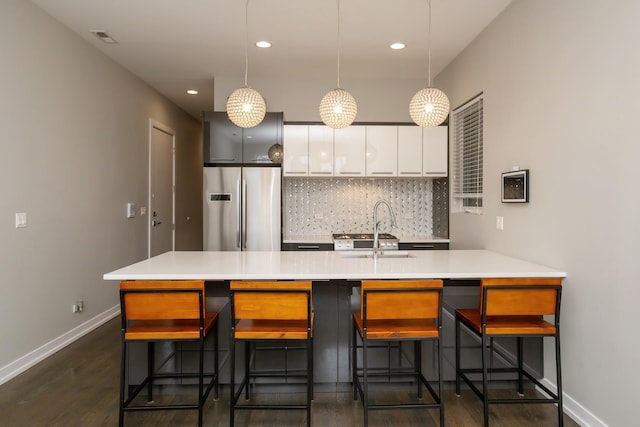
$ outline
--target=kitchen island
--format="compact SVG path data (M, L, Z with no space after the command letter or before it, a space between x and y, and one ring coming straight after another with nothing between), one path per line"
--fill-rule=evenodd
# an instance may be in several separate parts
M224 332L230 329L230 316L224 303L228 294L228 280L313 280L313 296L315 316L314 341L315 381L319 386L317 390L348 390L350 380L349 363L349 348L351 325L351 314L359 303L359 281L367 279L444 279L445 285L443 304L443 328L442 339L445 381L454 379L454 312L456 308L477 306L479 279L490 277L566 277L566 272L484 250L432 250L428 251L407 251L407 257L382 256L376 259L354 257L354 252L323 251L303 252L170 252L127 266L104 275L104 280L205 280L210 283L207 287L208 305L221 312L220 325L221 349L228 347L228 335ZM542 346L540 338L525 345L525 363L542 376ZM423 366L432 367L430 359L432 352L423 350ZM296 364L296 357L286 356L272 359ZM225 383L228 377L223 366L220 380ZM504 353L511 353L511 343L504 343ZM475 363L475 359L463 362Z
M312 252L212 252L182 251L168 252L113 271L104 275L104 280L187 280L200 279L216 281L231 280L340 280L437 278L446 279L478 279L489 277L566 277L566 273L552 268L521 260L485 250L448 250L444 251L412 251L405 257L356 258L353 253L345 254L334 251Z

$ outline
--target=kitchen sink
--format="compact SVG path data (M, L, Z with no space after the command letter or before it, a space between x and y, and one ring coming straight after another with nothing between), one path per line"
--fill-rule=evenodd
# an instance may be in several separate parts
M348 258L374 258L373 251L365 250L355 250L353 251L337 251L341 257ZM411 258L409 251L390 250L391 251L385 251L382 253L380 253L375 257L380 258Z

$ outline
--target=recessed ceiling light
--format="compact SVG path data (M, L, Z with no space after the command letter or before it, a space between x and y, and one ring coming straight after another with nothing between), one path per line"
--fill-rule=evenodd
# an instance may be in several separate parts
M197 95L199 92L196 90L190 89L186 91L188 92L187 93L191 95Z
M258 47L263 48L267 48L271 47L271 43L263 40L264 41L259 41L254 44Z
M390 48L394 50L404 49L405 48L405 44L403 43L397 42L390 45Z

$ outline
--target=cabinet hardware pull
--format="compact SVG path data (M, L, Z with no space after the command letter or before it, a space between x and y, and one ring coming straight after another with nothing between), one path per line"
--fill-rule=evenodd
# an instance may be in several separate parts
M371 173L374 175L389 175L393 174L393 172L389 172L379 171L377 172L375 171Z
M319 246L317 245L298 245L298 249L319 249Z
M431 249L436 247L433 245L422 245L418 244L416 245L412 245L413 248L422 249Z
M213 158L215 159L210 159L210 161L211 163L227 161L234 161L237 159L233 158Z
M400 174L407 175L420 175L423 173L419 172L406 172L402 171L404 172L400 172Z
M310 171L309 174L320 175L326 175L324 174L328 175L334 173L332 172L328 172L314 171Z
M341 171L340 174L346 174L357 175L361 175L361 172L353 171L349 172L351 171Z

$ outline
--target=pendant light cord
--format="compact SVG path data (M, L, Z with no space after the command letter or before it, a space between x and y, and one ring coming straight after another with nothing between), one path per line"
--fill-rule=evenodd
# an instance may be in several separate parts
M248 87L248 32L248 12L249 0L246 0L245 3L245 74L244 83L245 87Z
M341 15L340 6L340 0L337 0L338 12L337 38L337 50L338 54L337 61L337 87L340 88L340 50L341 46L340 39L340 19Z
M428 32L427 36L428 52L428 87L431 87L431 65L430 67L431 59L431 45L430 41L431 33L431 0L427 0L428 8Z

